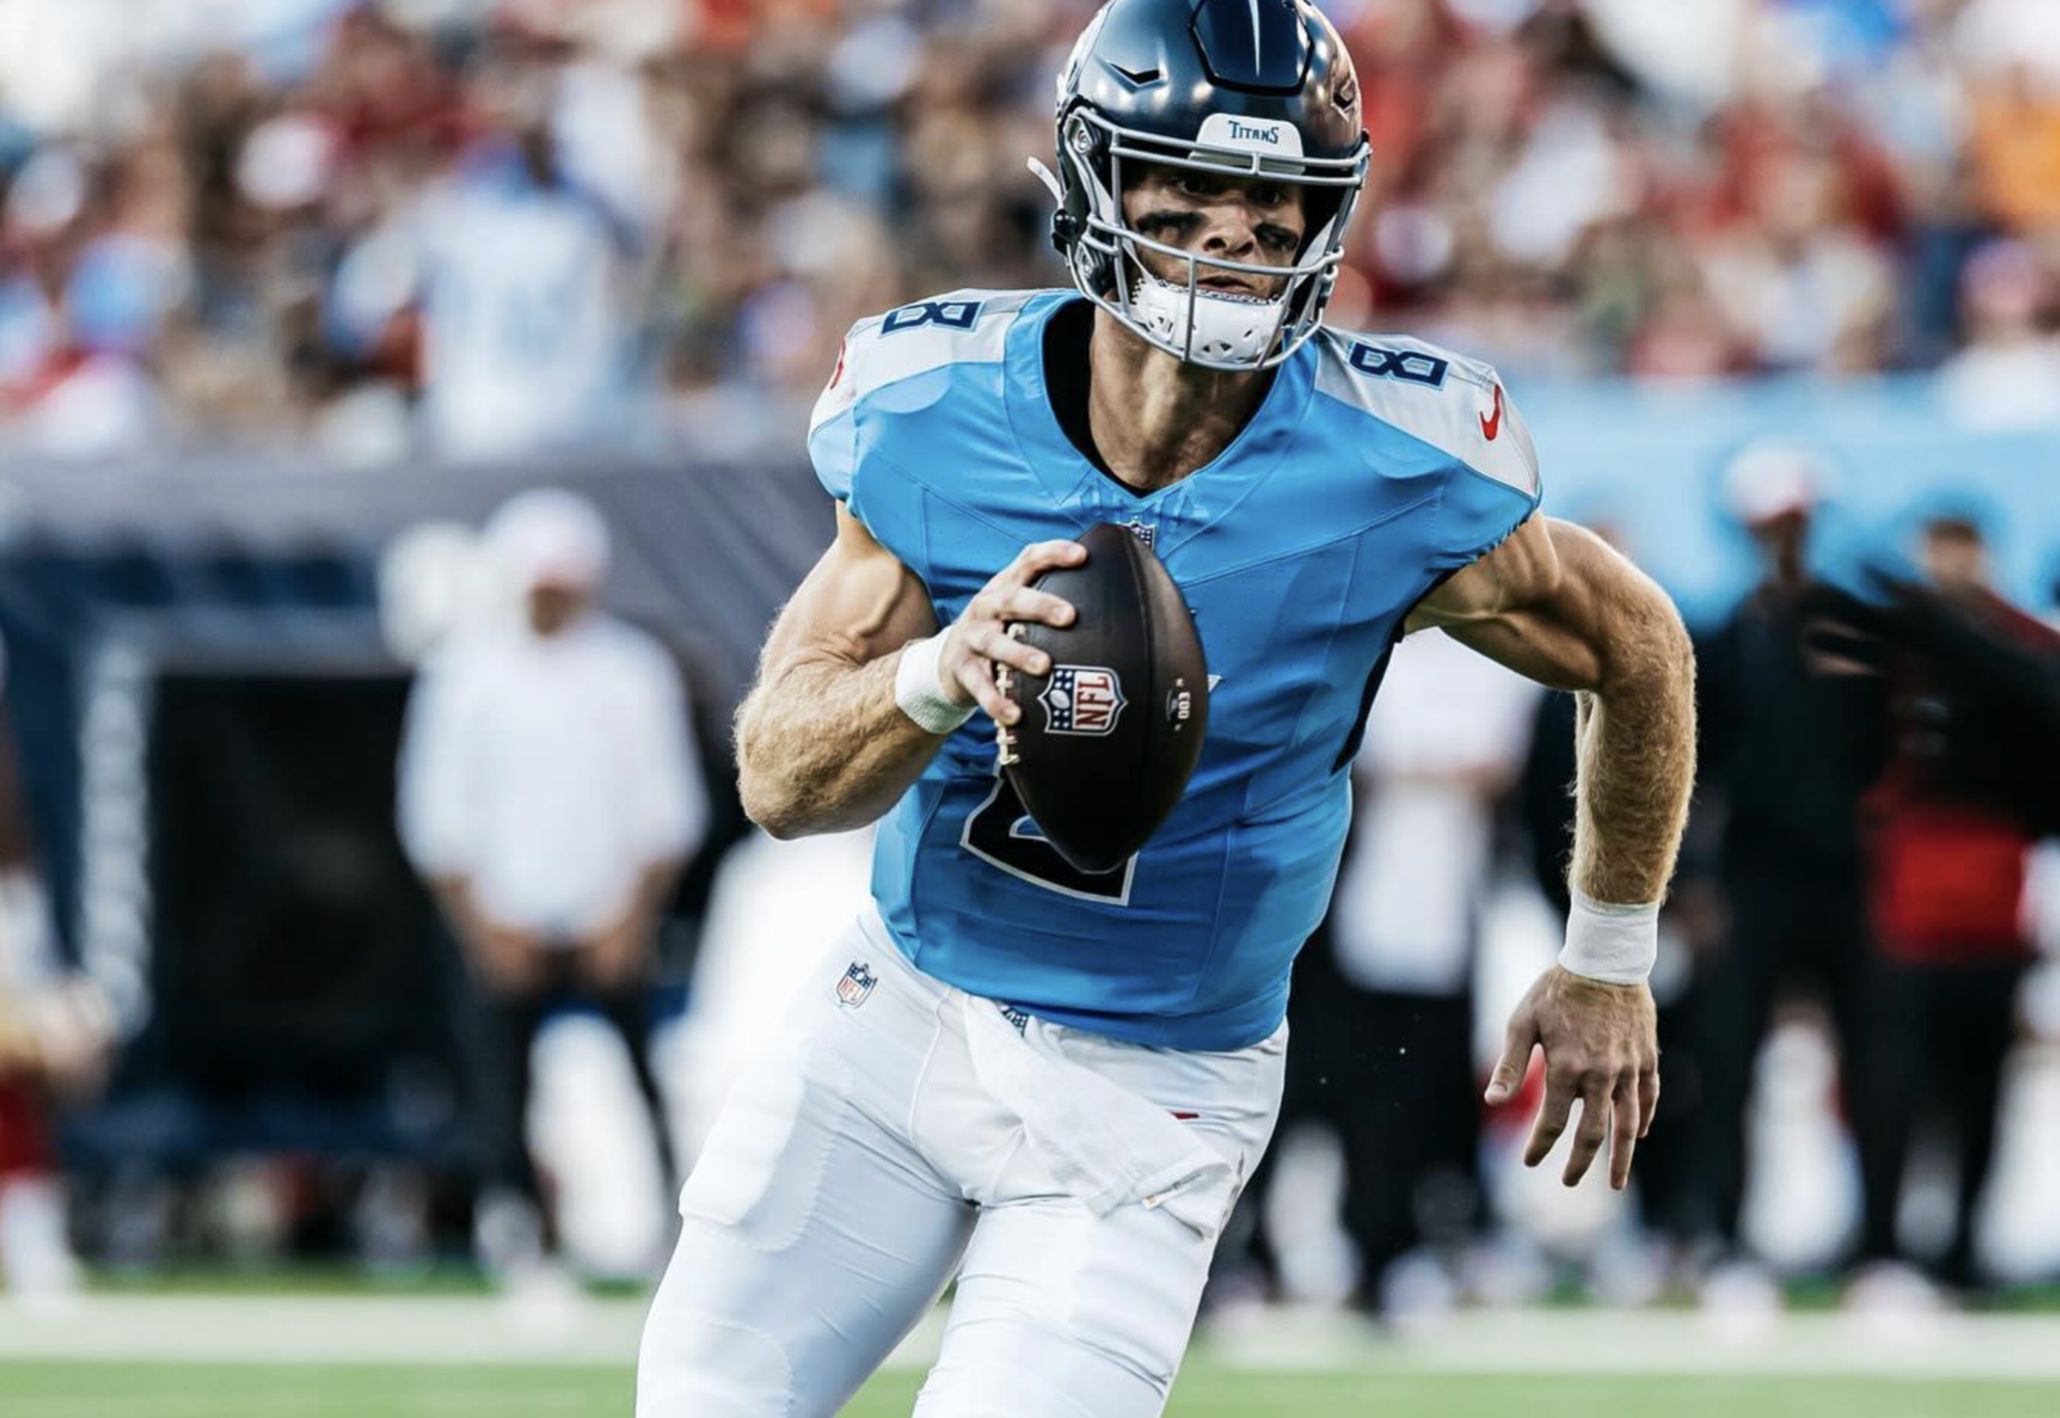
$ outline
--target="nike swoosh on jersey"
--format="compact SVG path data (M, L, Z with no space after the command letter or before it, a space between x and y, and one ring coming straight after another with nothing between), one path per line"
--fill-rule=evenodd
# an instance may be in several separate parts
M1479 415L1482 432L1485 438L1492 442L1498 437L1504 415L1504 398L1501 386L1497 384L1494 389L1494 404L1492 416L1485 414Z

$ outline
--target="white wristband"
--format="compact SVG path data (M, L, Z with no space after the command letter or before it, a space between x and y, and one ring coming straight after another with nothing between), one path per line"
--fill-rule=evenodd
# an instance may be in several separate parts
M896 674L895 695L898 706L914 722L928 733L941 736L954 732L972 716L975 707L955 704L944 695L939 663L948 628L930 637L910 642L904 646Z
M1623 985L1642 984L1649 978L1657 955L1657 927L1660 903L1624 905L1595 902L1577 891L1572 894L1572 903L1559 964L1570 973L1602 982Z

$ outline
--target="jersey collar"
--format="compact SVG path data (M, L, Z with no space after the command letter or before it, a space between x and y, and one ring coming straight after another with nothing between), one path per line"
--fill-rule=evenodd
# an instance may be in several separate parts
M1154 546L1162 557L1224 514L1270 475L1291 445L1312 397L1318 342L1311 340L1279 366L1274 382L1249 422L1215 459L1176 483L1142 496L1124 489L1093 466L1067 435L1054 411L1044 377L1043 354L1045 326L1068 301L1084 299L1073 292L1053 292L1014 323L1005 340L1005 402L1013 436L1023 457L1056 504L1083 515L1083 526L1099 521L1149 520L1163 528Z

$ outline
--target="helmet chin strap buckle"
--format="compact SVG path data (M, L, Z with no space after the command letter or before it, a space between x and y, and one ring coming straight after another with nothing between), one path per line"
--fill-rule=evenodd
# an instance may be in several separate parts
M1086 231L1086 224L1078 214L1068 207L1060 181L1051 169L1035 156L1026 158L1026 167L1048 190L1056 205L1051 222L1051 237L1055 249L1071 263L1074 247Z

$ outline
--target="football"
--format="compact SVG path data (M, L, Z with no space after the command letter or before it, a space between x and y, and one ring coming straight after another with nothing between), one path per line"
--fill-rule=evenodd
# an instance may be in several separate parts
M1083 565L1046 572L1033 584L1072 603L1079 615L1070 627L1013 622L1008 633L1051 656L1051 672L1040 677L1001 667L997 686L1022 710L1019 723L998 733L999 764L1029 815L1059 854L1083 873L1114 872L1152 836L1178 802L1199 758L1208 719L1208 675L1201 641L1183 595L1153 551L1123 527L1103 522L1076 539L1088 550Z

